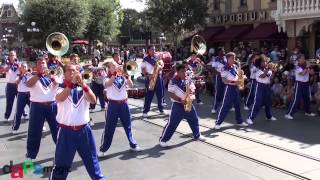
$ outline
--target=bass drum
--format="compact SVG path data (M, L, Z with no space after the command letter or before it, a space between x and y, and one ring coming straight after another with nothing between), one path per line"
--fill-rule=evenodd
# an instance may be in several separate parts
M128 94L128 97L131 98L137 99L144 98L146 93L146 89L144 88L131 88L127 90Z

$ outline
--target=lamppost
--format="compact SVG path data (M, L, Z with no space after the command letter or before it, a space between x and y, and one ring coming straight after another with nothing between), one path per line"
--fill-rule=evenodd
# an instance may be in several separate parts
M36 33L40 32L40 29L36 27L36 22L33 21L30 23L31 27L28 27L27 30L28 33L31 33L31 42L33 40L33 36L35 32Z
M10 28L5 28L4 31L5 29L5 34L3 35L1 40L5 42L6 44L7 42L10 48L10 39L13 39L14 37L13 30Z
M163 47L163 41L167 40L166 39L166 36L165 38L164 33L161 33L159 37L160 43L160 51L162 51Z

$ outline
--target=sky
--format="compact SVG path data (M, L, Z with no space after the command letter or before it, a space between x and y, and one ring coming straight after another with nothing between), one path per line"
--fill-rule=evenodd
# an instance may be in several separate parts
M120 1L122 8L128 8L135 9L140 12L141 11L145 8L145 3L144 5L145 0L142 0L142 2L138 2L135 0L120 0ZM16 7L18 6L18 2L20 1L17 0L0 0L0 5L2 5L4 3L13 3L15 6Z

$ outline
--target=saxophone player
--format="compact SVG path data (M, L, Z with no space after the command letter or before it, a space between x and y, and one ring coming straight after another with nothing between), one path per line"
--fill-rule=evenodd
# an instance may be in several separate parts
M242 126L247 126L247 125L243 120L241 116L240 107L240 96L239 87L238 87L240 83L238 74L239 70L239 68L235 63L236 54L232 52L230 52L226 54L227 64L226 64L221 72L221 76L224 83L226 87L223 94L224 94L222 101L222 104L219 110L215 124L214 129L220 129L220 127L222 123L226 117L228 112L232 106L233 105L235 109L236 119L237 125Z
M155 47L153 46L149 46L147 50L147 55L143 60L141 67L142 72L146 78L145 84L147 89L147 92L145 97L143 114L143 118L147 118L148 116L148 112L150 111L150 107L154 94L156 93L158 104L158 108L160 112L160 114L165 114L163 108L163 93L164 95L163 81L160 73L157 75L154 90L150 90L149 88L149 84L152 77L152 75L154 71L155 70L159 60L155 57Z
M169 95L172 101L172 108L171 114L169 120L164 128L164 129L160 138L160 142L159 143L161 147L167 147L168 143L179 124L182 119L186 119L193 133L194 139L198 140L205 141L205 137L200 134L199 127L199 121L197 113L195 109L192 104L190 113L185 110L184 106L187 102L186 101L188 95L192 96L191 100L195 98L194 97L195 85L191 82L187 85L188 81L186 79L186 68L184 64L180 64L176 66L176 75L170 80L168 88ZM191 91L191 94L187 94L187 87L189 87Z

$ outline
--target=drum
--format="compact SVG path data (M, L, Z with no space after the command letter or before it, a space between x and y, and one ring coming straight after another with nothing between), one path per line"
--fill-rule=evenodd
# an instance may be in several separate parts
M128 93L128 97L131 98L139 99L140 98L144 98L146 93L146 89L144 88L131 88L127 90Z

